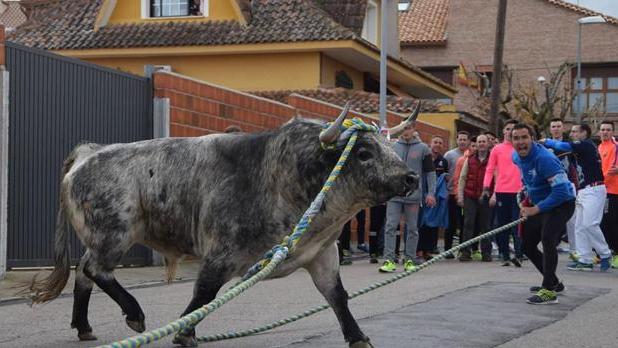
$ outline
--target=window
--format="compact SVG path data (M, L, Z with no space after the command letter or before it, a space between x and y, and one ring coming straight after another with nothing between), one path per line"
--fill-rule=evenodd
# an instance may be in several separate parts
M207 6L207 0L142 0L142 11L143 17L148 18L179 17L202 16L206 16L208 11Z
M378 10L377 5L373 0L368 0L367 7L363 26L362 37L368 41L372 43L377 45L378 25Z
M615 77L600 77L596 76L586 77L582 77L580 86L582 90L581 93L579 105L575 98L573 106L574 112L582 112L593 107L598 106L601 112L614 113L618 113L618 72ZM576 84L576 80L573 80L574 88L577 88ZM579 110L576 108L579 106Z
M412 0L399 0L398 3L398 10L401 11L405 11L409 10L409 8L411 4Z
M335 81L335 87L340 87L348 89L353 89L353 81L345 71L340 70L336 72Z

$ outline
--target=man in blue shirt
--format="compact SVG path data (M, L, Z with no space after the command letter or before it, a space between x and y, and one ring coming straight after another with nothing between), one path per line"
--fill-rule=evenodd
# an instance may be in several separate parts
M612 254L600 228L607 193L601 166L601 159L596 146L590 139L591 133L590 127L586 123L572 126L571 135L574 141L568 142L562 142L549 139L539 141L544 145L555 150L574 152L583 173L584 179L577 193L576 209L575 213L576 217L575 230L576 248L580 259L568 265L568 269L578 271L591 271L593 267L593 248L601 257L600 267L601 271L606 271L610 268Z
M522 244L524 252L535 266L543 275L542 287L531 287L535 295L526 300L531 304L550 304L557 303L556 292L563 291L564 287L555 274L558 260L557 248L562 232L575 209L575 193L564 169L557 157L544 147L533 141L535 135L533 129L529 126L521 123L514 126L511 137L515 151L513 155L513 162L520 168L527 198L520 205L521 216L528 217L523 226ZM543 248L543 252L539 251L537 246L541 241Z

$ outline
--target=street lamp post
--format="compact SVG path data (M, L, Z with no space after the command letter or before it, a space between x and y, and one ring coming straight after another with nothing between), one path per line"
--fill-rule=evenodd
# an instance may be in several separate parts
M581 97L581 92L582 88L581 83L581 37L582 25L588 24L601 23L605 23L606 21L604 17L600 16L591 16L577 19L578 24L577 47L577 53L576 62L577 66L576 89L576 123L581 123L582 110Z

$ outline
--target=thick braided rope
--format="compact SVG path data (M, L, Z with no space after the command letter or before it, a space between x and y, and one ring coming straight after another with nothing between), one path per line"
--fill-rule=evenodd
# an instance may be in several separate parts
M444 259L447 255L455 253L461 249L469 246L480 241L491 237L499 233L515 226L525 221L524 217L476 237L450 249L419 265L413 270L400 273L388 279L373 284L360 290L353 292L348 299L352 299L402 279L424 269L437 262ZM330 307L328 304L324 304L284 319L278 320L269 324L242 331L216 334L212 335L199 337L197 341L204 342L210 342L229 339L244 337L263 332L288 324L317 313Z
M333 186L358 138L358 131L374 132L378 131L377 127L365 123L361 120L357 118L350 120L345 120L343 124L344 130L338 139L337 144L346 142L345 147L339 159L319 193L304 214L294 229L291 235L285 237L283 242L264 254L263 258L250 268L246 274L241 278L247 279L257 272L267 264L274 253L284 245L293 253L300 238L306 231L311 223L314 216L318 214L323 203L326 195Z
M207 304L163 327L135 336L103 346L99 346L99 348L134 348L151 343L171 334L193 326L197 324L208 315L246 290L267 276L282 262L287 258L287 248L283 248L275 254L268 265L254 276L229 290L219 297Z

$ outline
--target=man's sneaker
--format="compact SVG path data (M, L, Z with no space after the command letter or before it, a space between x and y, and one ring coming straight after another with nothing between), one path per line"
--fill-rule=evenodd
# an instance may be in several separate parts
M536 305L553 304L557 304L558 302L556 294L556 292L542 288L542 289L537 292L536 294L531 297L527 298L527 303Z
M463 251L459 256L459 261L461 262L465 262L472 261L473 259L469 251Z
M415 271L417 268L413 261L411 260L406 260L404 264L404 271L408 272Z
M378 262L378 259L376 254L371 254L370 257L370 263L375 264L379 263Z
M579 261L579 257L575 252L571 252L570 254L569 252L569 259L574 262L575 262Z
M612 268L618 269L618 255L615 255L613 258L611 265Z
M568 265L567 267L569 270L578 271L592 271L593 269L593 264L591 264L583 263L578 261Z
M481 261L483 256L482 256L481 252L477 250L478 251L474 251L471 256L473 261Z
M612 258L613 257L609 256L605 258L601 258L600 261L599 266L600 264L600 270L601 272L605 272L609 270L611 268L611 264Z
M515 257L511 259L510 262L517 267L522 267L521 260L519 258Z
M362 243L357 246L357 249L362 252L368 253L369 251L369 250L366 244Z
M482 255L482 262L492 262L492 258L491 254L484 254L486 255Z
M349 265L350 265L354 262L351 259L347 258L342 258L340 261L340 265L344 266Z
M565 292L565 287L562 282L560 282L551 290L558 294L563 292L564 290ZM533 286L531 287L530 288L530 292L535 293L539 292L542 288L541 286Z
M383 264L379 269L380 272L391 273L395 271L396 269L396 265L393 261L389 260L385 260Z

